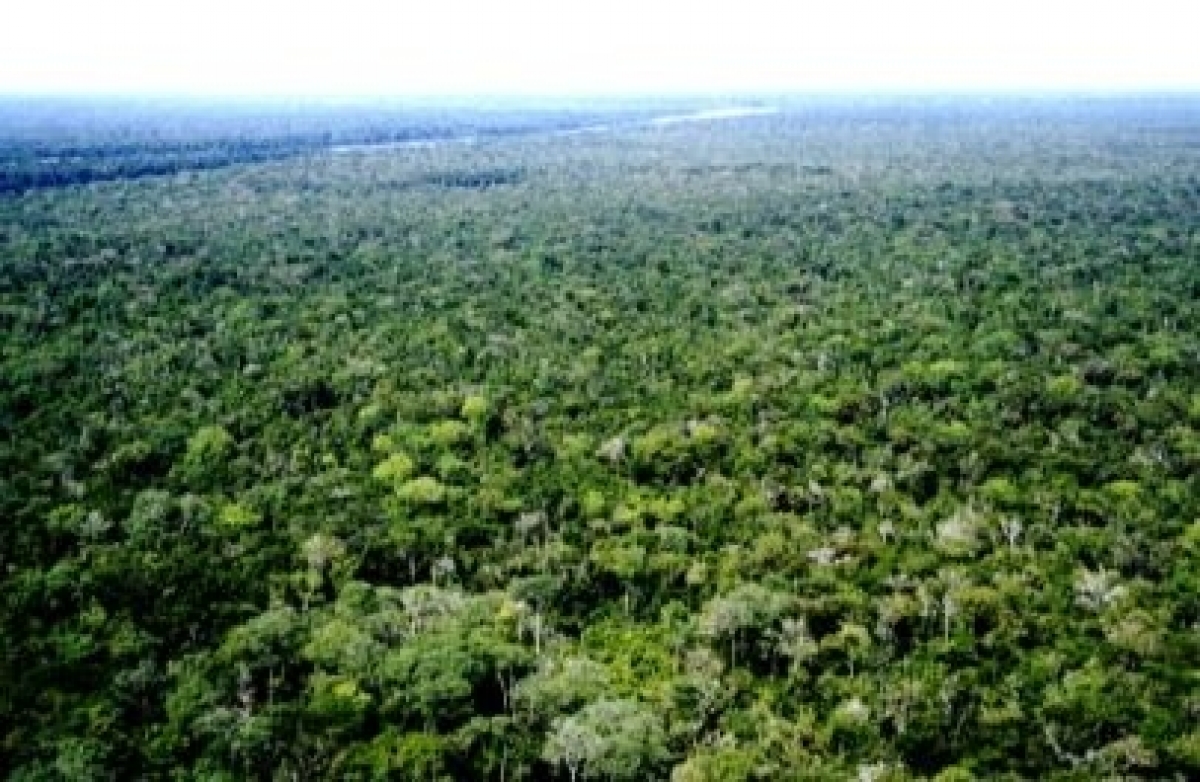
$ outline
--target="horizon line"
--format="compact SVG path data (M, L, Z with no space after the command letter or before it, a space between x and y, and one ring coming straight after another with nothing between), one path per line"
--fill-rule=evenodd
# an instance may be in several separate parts
M1159 85L1106 87L1094 86L930 87L758 88L716 89L606 90L565 90L529 91L507 90L402 92L371 92L269 91L257 92L169 90L16 90L0 88L0 100L146 100L245 102L415 102L526 101L562 100L612 102L624 100L699 99L722 100L734 99L921 98L1041 98L1200 97L1200 84L1171 86Z

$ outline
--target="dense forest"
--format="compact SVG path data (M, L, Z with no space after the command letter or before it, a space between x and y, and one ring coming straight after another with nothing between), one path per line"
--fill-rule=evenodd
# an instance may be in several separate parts
M114 128L43 138L36 123L0 131L12 177L57 170L45 143L110 174L8 188L0 200L0 771L12 780L742 780L1197 779L1200 759L1200 102L1176 99L782 102L778 114L712 121L611 126L601 133L485 133L468 142L330 152L324 113L297 131L147 133L113 159ZM165 158L232 138L247 148L289 151L127 178L120 160ZM417 125L380 122L345 142L410 138ZM570 129L597 120L541 116L517 127Z
M0 195L37 189L171 174L283 159L326 150L347 151L360 146L414 145L455 140L477 140L566 133L611 126L635 126L673 107L681 110L692 105L681 100L543 104L517 100L482 103L432 104L426 101L296 103L282 100L237 103L176 99L169 102L131 99L107 101L79 98L0 99Z

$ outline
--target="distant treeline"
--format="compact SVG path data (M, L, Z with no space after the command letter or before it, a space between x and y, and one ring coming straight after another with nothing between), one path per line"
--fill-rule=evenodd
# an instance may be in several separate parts
M369 145L465 138L499 138L576 129L614 118L614 112L549 111L520 113L494 110L443 112L423 111L369 114L351 111L336 114L327 109L296 116L282 114L254 116L227 114L222 125L207 114L188 129L188 118L163 111L157 133L143 125L134 130L107 113L85 115L64 104L62 117L56 123L46 106L37 106L44 116L26 106L0 103L0 195L105 181L165 175L283 159L345 145ZM450 186L486 186L499 183L490 181ZM637 115L626 111L615 119L628 119Z
M283 158L318 148L315 143L293 140L262 142L227 142L196 144L171 144L157 147L140 144L124 144L112 146L0 150L0 193L19 193L34 189L60 187L102 181L138 178L217 168L235 164L260 162Z

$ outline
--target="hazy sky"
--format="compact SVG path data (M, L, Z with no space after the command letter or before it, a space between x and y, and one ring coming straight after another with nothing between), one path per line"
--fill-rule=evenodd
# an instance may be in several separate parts
M832 0L828 2L765 0L338 0L334 2L242 0L4 0L4 41L0 49L0 92L113 91L258 94L533 93L764 89L828 90L1061 89L1200 88L1200 0L996 0Z

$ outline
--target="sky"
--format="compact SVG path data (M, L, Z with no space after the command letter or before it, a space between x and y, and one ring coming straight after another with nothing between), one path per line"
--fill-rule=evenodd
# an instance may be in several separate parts
M824 2L773 0L384 0L103 0L4 0L5 41L0 48L0 93L120 93L206 95L320 95L335 96L528 94L721 93L742 91L865 92L1200 89L1200 0L999 0L835 0Z

